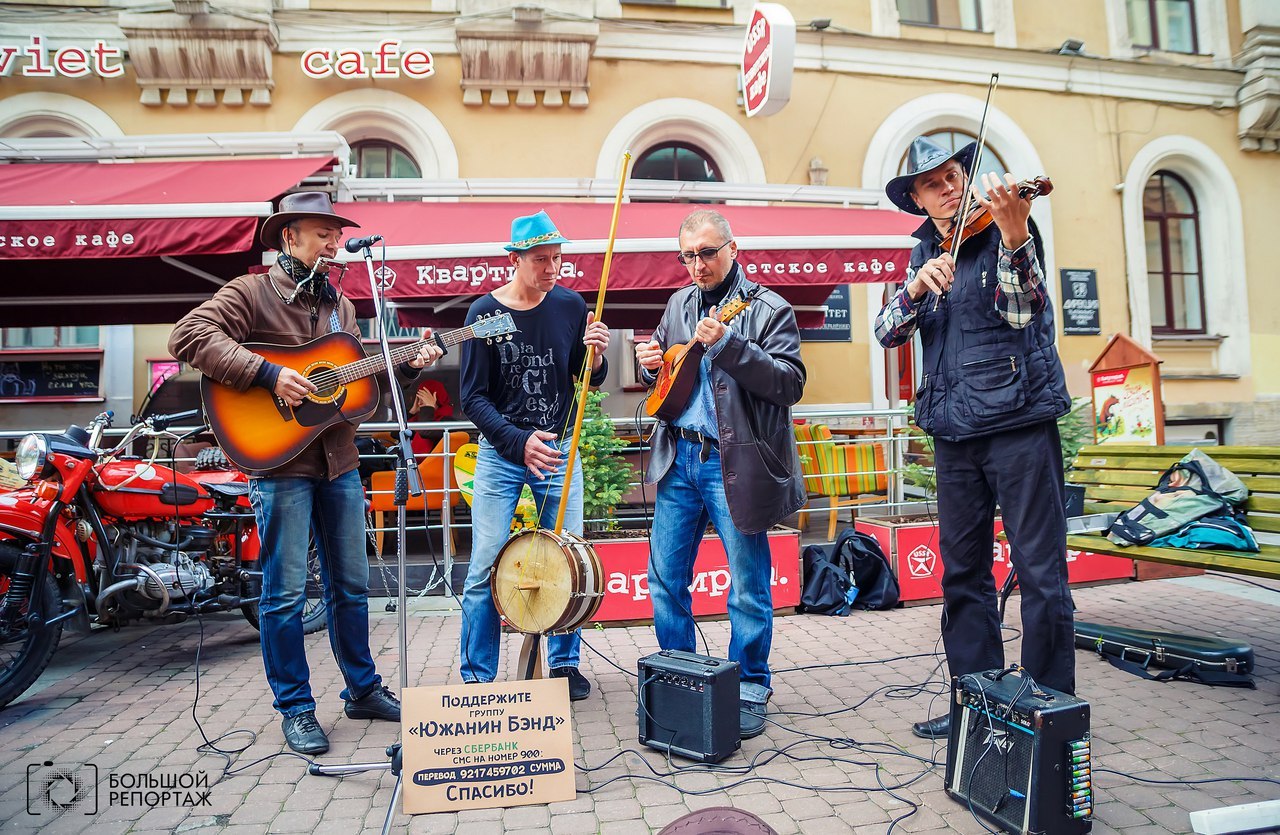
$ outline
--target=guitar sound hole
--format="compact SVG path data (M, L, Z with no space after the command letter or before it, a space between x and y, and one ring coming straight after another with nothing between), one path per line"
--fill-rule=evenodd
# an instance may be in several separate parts
M324 399L330 398L337 392L339 385L331 368L315 369L307 378L318 387L313 397Z

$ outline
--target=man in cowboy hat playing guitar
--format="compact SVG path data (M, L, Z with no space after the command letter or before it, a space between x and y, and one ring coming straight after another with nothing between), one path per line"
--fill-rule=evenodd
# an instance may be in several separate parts
M359 476L354 424L340 422L326 430L296 457L271 471L251 474L250 493L261 541L262 590L259 608L261 643L266 673L287 744L302 755L327 752L329 741L315 717L316 704L311 693L302 627L309 533L313 533L322 571L331 645L345 682L344 711L349 718L400 721L400 702L381 682L370 652L367 597L368 565L365 549L365 498ZM233 280L176 324L168 346L175 357L239 392L258 385L295 408L316 388L300 371L271 363L242 345L250 341L295 345L342 330L360 337L353 305L329 283L324 260L336 257L343 228L359 225L336 214L325 192L302 192L284 196L277 211L262 224L261 243L282 253L266 274L249 274ZM433 342L424 342L421 351L398 370L409 379L443 353Z
M902 210L928 218L914 234L920 240L909 260L907 285L882 308L875 322L876 337L886 349L905 344L918 329L923 342L922 379L915 406L916 424L934 438L944 602L942 636L952 677L1005 666L992 566L993 519L999 504L1021 587L1022 665L1037 683L1067 693L1074 693L1073 619L1067 579L1062 461L1056 419L1071 407L1062 368L1055 348L1052 306L1048 303L1038 245L1029 222L1030 200L1020 196L1012 177L986 174L972 190L979 205L989 211L993 224L963 241L955 258L940 246L969 191L968 177L977 142L950 154L924 136L910 147L907 173L888 182L886 194ZM913 725L914 734L928 738L947 737L950 725L946 715Z

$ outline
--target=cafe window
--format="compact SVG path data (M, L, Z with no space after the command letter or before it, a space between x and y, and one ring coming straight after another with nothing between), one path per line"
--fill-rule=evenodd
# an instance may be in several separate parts
M640 179L671 180L693 182L724 182L718 167L710 155L697 146L682 142L666 142L652 147L640 155L633 168L633 178Z
M977 31L982 31L980 0L896 0L900 23Z
M1127 0L1127 13L1130 36L1135 47L1181 53L1194 54L1198 52L1194 0Z
M923 135L939 146L952 153L977 139L976 135L956 129L940 129ZM979 173L994 172L1003 178L1008 169L999 155L987 144L983 150ZM908 167L908 148L903 151L898 168L898 175L906 174Z
M1152 333L1205 334L1203 267L1201 257L1199 213L1194 193L1183 179L1168 171L1157 171L1148 181L1143 193L1144 227Z
M353 144L352 149L356 161L358 176L362 178L421 178L421 169L407 150L397 144L383 140L364 140Z
M16 327L4 328L0 333L0 348L11 350L44 349L79 349L100 347L99 328L95 326L47 326L45 327Z

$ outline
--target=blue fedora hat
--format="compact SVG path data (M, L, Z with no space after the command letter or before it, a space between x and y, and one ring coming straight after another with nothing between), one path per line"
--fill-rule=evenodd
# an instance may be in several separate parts
M513 219L511 229L511 243L503 248L509 252L525 251L537 246L568 243L569 241L560 234L555 225L544 210L534 214Z
M967 175L978 143L971 142L952 154L926 137L920 136L913 141L908 153L908 169L906 173L890 180L886 187L886 194L896 206L906 212L922 216L927 213L916 205L909 193L916 177L940 167L953 159L958 161Z

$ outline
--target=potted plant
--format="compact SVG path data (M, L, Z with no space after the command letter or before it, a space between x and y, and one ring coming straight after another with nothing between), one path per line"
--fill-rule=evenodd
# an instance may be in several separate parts
M856 519L855 528L876 538L898 577L902 599L906 604L932 602L941 598L942 563L936 516L932 512L905 516L879 518L865 517ZM1133 570L1126 560L1072 551L1068 553L1070 582L1082 582L1129 578ZM1092 410L1089 398L1077 398L1068 413L1058 420L1063 459L1068 466L1081 446L1090 440ZM936 495L936 475L932 461L933 440L922 433L920 456L904 465L902 474L907 483L921 487L927 500ZM997 516L993 546L996 583L1002 584L1010 567L1008 541L1002 537L1004 523Z

